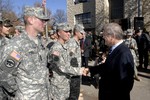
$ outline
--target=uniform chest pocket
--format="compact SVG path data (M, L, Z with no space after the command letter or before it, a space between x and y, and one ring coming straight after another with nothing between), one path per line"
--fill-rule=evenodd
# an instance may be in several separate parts
M34 50L28 50L30 51L26 52L24 57L25 61L29 62L33 62L34 63L38 58L38 52Z
M36 71L36 69L39 65L39 57L38 52L32 51L28 51L30 52L26 52L26 55L25 53L23 59L24 59L23 61L24 71L25 69L28 74L33 73L33 71ZM36 67L35 68L35 66L36 66Z

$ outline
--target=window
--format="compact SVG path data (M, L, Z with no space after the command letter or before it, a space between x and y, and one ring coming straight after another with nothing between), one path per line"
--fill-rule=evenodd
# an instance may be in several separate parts
M122 0L110 0L110 13L111 11L110 15L111 14L110 18L113 19L119 19L123 18L124 14L123 15L124 11L124 1Z
M90 1L91 0L74 0L74 2L75 4L82 3Z
M75 15L76 22L82 24L91 24L91 13L89 12L87 13L86 13Z

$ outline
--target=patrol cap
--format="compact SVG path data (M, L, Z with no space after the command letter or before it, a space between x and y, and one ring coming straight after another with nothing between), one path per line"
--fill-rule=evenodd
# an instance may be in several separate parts
M68 25L70 24L64 23L60 23L58 24L57 25L56 31L57 29L57 31L61 30L66 31L71 31L72 30L70 26Z
M84 28L84 26L80 24L76 24L74 27L74 30L79 31L81 33L85 33Z
M3 21L3 26L8 27L13 27L13 26L10 20L8 19L7 19Z
M48 21L49 20L48 15L47 17L44 13L44 9L40 7L28 7L28 6L24 8L24 16L34 16L42 20Z
M127 35L133 35L134 31L133 29L127 29L126 34Z

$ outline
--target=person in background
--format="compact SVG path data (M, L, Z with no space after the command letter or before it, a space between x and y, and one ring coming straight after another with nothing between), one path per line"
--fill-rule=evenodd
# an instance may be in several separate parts
M92 39L88 38L87 33L85 33L84 37L81 41L80 43L82 44L80 45L81 47L82 63L82 67L83 66L87 68L89 67L88 64L89 59L90 55L91 47L91 40Z
M138 66L137 59L138 59L137 56L136 51L138 50L136 40L133 38L132 38L134 31L133 29L127 29L126 36L126 38L124 42L130 50L133 56L134 62L134 69L135 75L134 76L135 80L140 81L141 80L138 75L137 66Z
M81 65L81 53L80 44L80 40L83 39L83 36L85 33L83 25L79 24L77 24L74 26L73 33L73 37L67 42L68 48L71 56L71 60L73 58L77 58L77 62L76 65L73 61L73 59L71 63L73 63L72 66L73 64L72 68L73 67L79 75L75 76L73 76L71 77L70 88L70 93L69 100L78 100L80 92L80 85L81 75L80 77L81 71L80 73Z
M49 33L49 38L47 44L46 48L47 47L49 50L54 43L55 42L57 41L58 37L57 33L56 35L56 30L50 30Z
M86 35L86 39L87 37L91 43L90 44L90 50L89 55L90 53L89 58L90 62L91 61L95 59L95 55L94 50L96 47L95 46L95 42L93 38L95 37L93 37L94 35L95 34L90 31L88 31Z
M50 87L49 78L49 74L47 66L47 51L41 43L40 41L41 41L38 37L38 33L39 33L43 32L47 21L50 19L42 13L44 13L44 12L43 8L39 7L25 7L24 9L24 13L23 17L25 25L25 29L19 36L12 38L6 46L4 46L0 52L0 69L1 67L0 76L6 78L2 79L1 77L1 83L4 94L7 94L7 98L5 97L5 99L10 100L14 99L15 100L50 100L49 93L49 85ZM8 75L6 74L4 73L8 73Z
M46 47L50 50L54 43L57 41L58 37L57 33L56 32L56 28L55 30L51 30L49 31L49 35L50 39L49 37L46 45ZM49 76L52 77L53 75L52 69L48 67L49 69ZM47 66L50 66L51 64L49 62Z
M10 28L13 27L13 26L10 21L11 20L7 19L3 21L1 21L1 34L0 32L1 45L0 44L1 47L7 44L10 39L11 39L10 34Z
M103 32L100 32L98 39L99 45L99 53L104 53L108 51L108 47L106 46L105 41L103 37Z
M57 33L56 35L56 30L51 30L49 36L52 41L57 41L58 37Z
M24 29L24 26L15 26L15 32L14 36L16 36L20 35L20 32L21 34Z
M146 33L141 30L136 30L135 33L136 34L135 39L137 43L139 58L139 68L143 68L143 66L146 70L147 69L149 61L148 58L148 52L150 49L150 36Z
M116 23L109 23L104 26L103 36L105 40L105 44L110 47L109 53L106 59L105 63L101 64L97 70L97 73L99 73L101 78L99 82L99 100L130 100L130 91L132 90L134 82L134 62L133 57L131 53L129 48L124 44L123 39L123 34L124 36L122 29L120 25Z

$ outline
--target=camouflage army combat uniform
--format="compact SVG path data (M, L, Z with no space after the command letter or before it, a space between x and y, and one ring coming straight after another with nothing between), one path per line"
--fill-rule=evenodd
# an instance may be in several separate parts
M49 63L51 63L51 67L53 72L53 78L52 76L50 80L51 82L51 88L50 86L51 91L51 95L53 99L54 100L67 100L69 96L70 92L70 77L74 75L78 75L77 71L75 71L73 67L70 64L70 55L68 50L65 44L63 45L57 41L57 42L54 43L50 50L49 55ZM54 55L54 53L56 53L57 51L58 55Z
M73 36L67 43L69 51L70 57L70 61L71 65L76 71L79 75L73 76L71 77L70 88L70 93L69 100L78 100L80 92L81 74L83 74L83 68L81 68L81 51L80 44L80 40L83 39L85 33L83 25L79 24L75 24L77 25L74 25L73 32Z
M138 60L136 52L138 49L136 40L133 38L132 37L132 36L134 32L132 29L128 29L126 35L131 37L126 38L124 42L128 48L129 48L133 57L134 63L134 70L135 74L134 75L135 79L139 80L140 82L139 76L138 78L138 74L137 65L138 67L137 58Z
M11 23L7 23L9 20L4 21L0 20L1 24L1 28L0 33L1 31L0 36L0 52L4 46L8 44L8 43L11 38L7 36L1 35L4 34L2 30L4 29L2 29L4 25L6 28L6 25L8 29L8 27L12 27ZM2 75L1 74L2 74L0 70L0 99L1 100L9 99L12 97L9 97L7 92L5 91L4 91L4 87L1 85L5 84L7 83L1 81L2 79L6 78L4 74L4 76ZM11 90L11 93L9 95L13 96L12 90L13 91L11 88L7 87L5 87L5 88L9 88L10 89L9 93ZM0 57L2 54L3 53L0 53ZM2 59L1 57L0 61Z
M11 92L17 91L15 93L15 100L49 100L49 85L48 74L49 74L48 70L46 66L47 62L47 58L46 57L47 53L45 49L41 43L39 39L37 37L38 44L36 44L33 40L28 37L26 32L25 31L20 35L10 40L8 45L6 45L0 53L2 54L0 57L1 70L4 70L0 72L2 72L6 71L6 73L8 69L9 75L4 79L0 81L6 82L6 80L11 88L11 90L9 89L6 91ZM9 70L9 68L11 69L13 70ZM15 69L16 67L16 71Z
M4 37L0 37L0 48L1 48L5 45L7 44L10 39L11 38Z
M75 76L72 76L71 81L72 82L71 85L71 90L72 88L71 93L69 99L70 100L78 100L79 95L80 91L80 80L81 76L78 76L82 73L80 73L81 63L81 53L80 46L79 42L78 42L73 38L72 38L68 41L67 45L68 43L69 51L70 59L72 59L71 64L74 69L79 75ZM74 63L76 62L72 60L77 60L77 63Z

